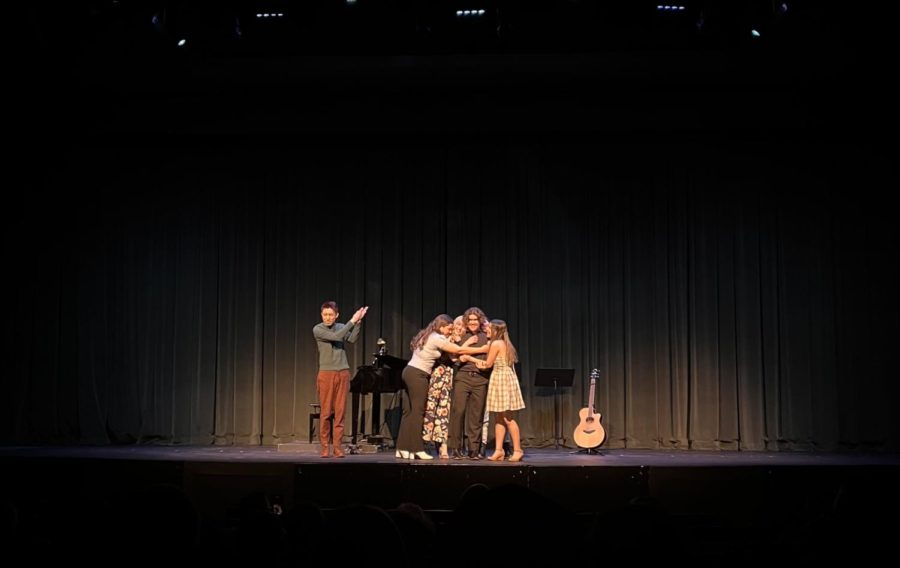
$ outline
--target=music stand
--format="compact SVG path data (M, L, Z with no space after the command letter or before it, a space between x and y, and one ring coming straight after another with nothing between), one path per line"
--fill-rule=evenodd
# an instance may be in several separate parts
M534 386L543 387L553 387L554 396L555 449L558 449L562 438L561 408L558 387L572 387L574 379L574 369L540 368L536 370Z

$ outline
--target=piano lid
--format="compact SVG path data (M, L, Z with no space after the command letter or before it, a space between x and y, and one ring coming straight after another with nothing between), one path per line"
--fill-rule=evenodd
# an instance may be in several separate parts
M351 381L350 391L361 394L386 392L390 393L395 392L403 388L402 379L402 372L407 364L406 360L387 355L376 355L376 365L367 365L359 367L356 374Z
M393 369L399 368L401 372L404 367L408 364L408 360L388 355L381 355L375 354L375 365L379 367L387 367Z

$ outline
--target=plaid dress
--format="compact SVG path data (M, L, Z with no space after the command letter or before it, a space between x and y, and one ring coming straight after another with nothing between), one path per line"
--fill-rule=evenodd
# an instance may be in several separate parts
M447 440L449 426L451 395L454 371L452 366L446 364L438 363L434 368L430 378L425 411L423 429L423 440L438 443L443 443Z
M498 356L495 360L488 387L486 409L492 412L499 412L524 409L525 405L517 377L514 370L502 356Z

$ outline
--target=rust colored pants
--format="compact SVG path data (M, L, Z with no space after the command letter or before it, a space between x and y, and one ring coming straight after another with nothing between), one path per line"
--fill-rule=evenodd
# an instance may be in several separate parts
M336 447L340 446L343 434L346 403L350 385L350 373L348 369L337 371L319 370L317 377L317 391L321 407L319 423L320 440L323 447L328 448L329 438L333 431L332 442Z

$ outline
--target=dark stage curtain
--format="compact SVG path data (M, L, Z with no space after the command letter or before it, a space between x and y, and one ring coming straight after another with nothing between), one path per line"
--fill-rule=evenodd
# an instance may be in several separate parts
M359 342L349 350L352 368L371 362L377 337L386 338L391 354L409 358L409 338L438 313L457 315L473 304L506 321L521 356L519 372L527 407L520 415L526 446L553 444L553 392L533 385L536 368L573 367L576 385L562 391L563 435L570 440L579 408L587 403L590 370L600 370L596 401L611 447L738 449L897 449L900 433L892 406L898 395L892 363L898 324L897 282L893 270L896 224L882 194L897 182L885 159L860 148L725 144L570 144L538 138L485 144L430 141L329 143L292 149L98 149L66 151L33 175L7 208L4 344L7 363L2 400L3 443L84 443L269 444L307 438L308 403L315 401L316 351L311 332L323 300L338 300L345 322L359 305L371 305Z

